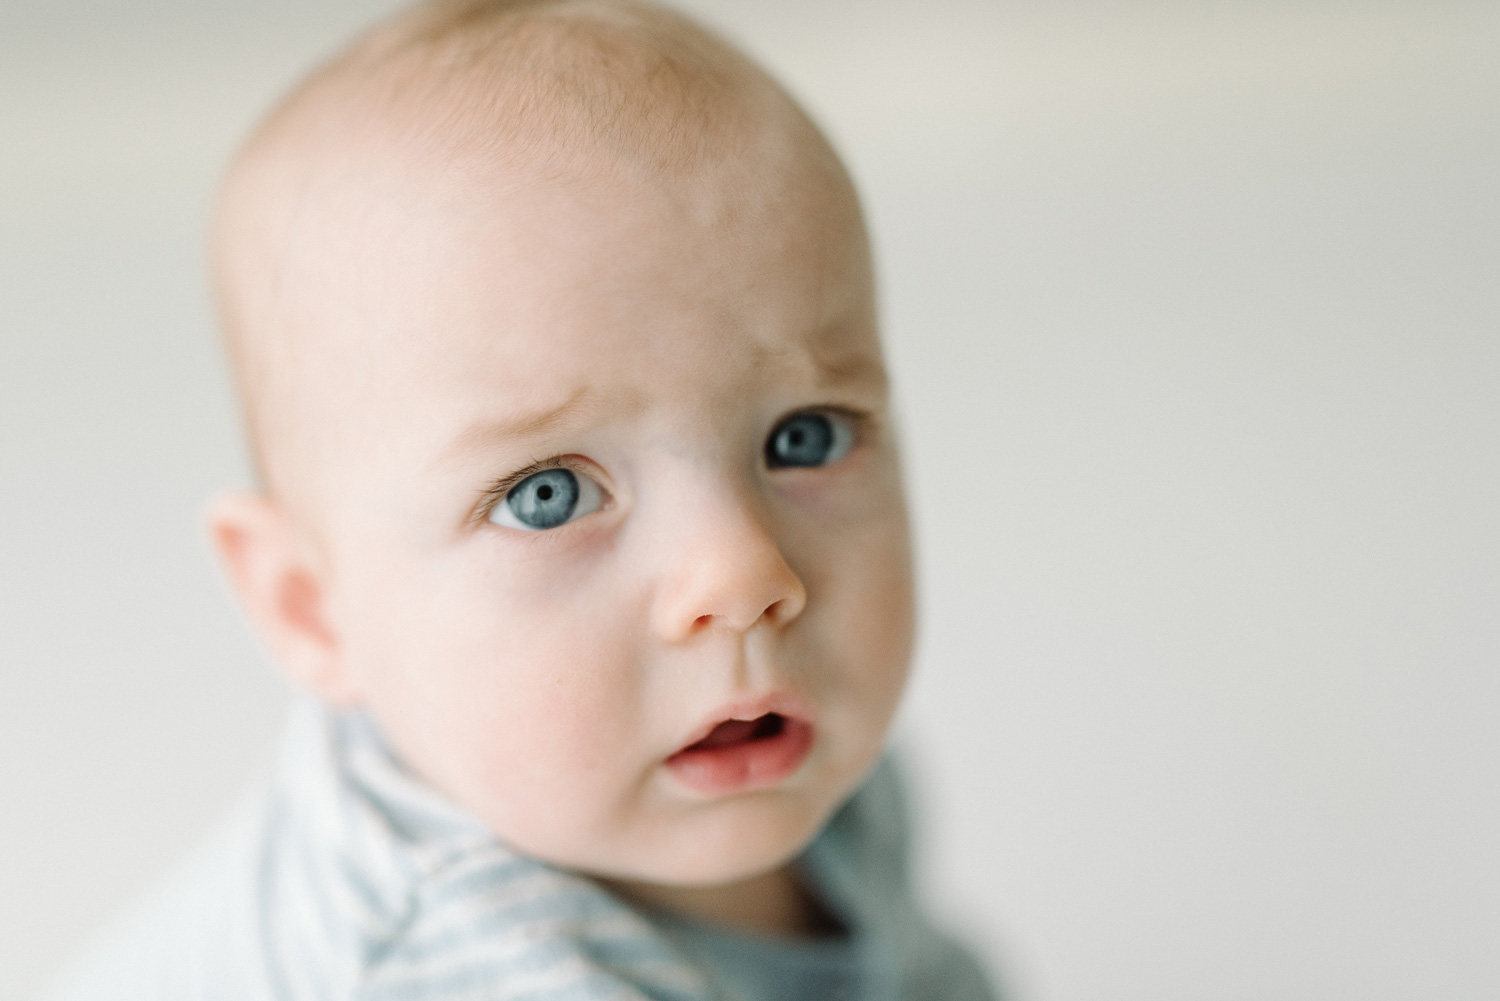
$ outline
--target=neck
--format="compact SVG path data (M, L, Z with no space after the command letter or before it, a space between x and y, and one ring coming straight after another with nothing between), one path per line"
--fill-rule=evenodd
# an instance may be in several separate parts
M604 881L610 890L635 903L724 928L762 934L804 937L830 937L844 933L840 922L812 895L792 865L738 882L717 886L680 886L622 881Z

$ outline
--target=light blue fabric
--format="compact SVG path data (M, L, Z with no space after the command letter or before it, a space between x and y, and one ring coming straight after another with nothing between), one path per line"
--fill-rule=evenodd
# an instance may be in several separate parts
M818 943L741 936L673 920L653 920L618 901L591 880L510 851L474 819L401 769L366 716L306 704L296 706L276 770L205 847L98 945L48 998L54 1001L680 1001L794 1001L802 999L989 1001L991 994L972 959L926 924L914 907L907 883L900 804L891 768L884 764L811 845L801 860L810 881L851 930L849 939Z

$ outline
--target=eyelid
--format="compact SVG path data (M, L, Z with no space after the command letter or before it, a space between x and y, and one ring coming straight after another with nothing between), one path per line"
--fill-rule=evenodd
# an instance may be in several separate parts
M793 416L803 413L812 413L837 416L848 420L858 432L868 427L874 420L873 415L867 411L848 406L838 405L815 405L799 408L789 412L778 420L778 424Z
M598 472L597 467L578 456L562 455L534 461L496 480L484 492L467 520L476 525L484 523L496 507L505 500L510 491L530 476L549 469L563 468L593 481L601 492L607 505L611 495Z

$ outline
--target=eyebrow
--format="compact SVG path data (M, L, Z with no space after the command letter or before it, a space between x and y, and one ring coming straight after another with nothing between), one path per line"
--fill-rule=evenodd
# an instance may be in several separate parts
M835 354L814 353L814 358L817 386L824 387L867 384L883 388L888 382L888 374L882 361L861 352Z
M835 330L791 348L771 352L764 356L761 363L773 367L786 366L785 371L810 381L812 386L819 390L860 387L885 392L889 385L889 375L878 349L872 351L861 345L849 345Z
M592 396L587 386L577 389L559 403L491 420L482 420L470 425L454 437L442 454L446 460L498 442L541 437L575 422Z

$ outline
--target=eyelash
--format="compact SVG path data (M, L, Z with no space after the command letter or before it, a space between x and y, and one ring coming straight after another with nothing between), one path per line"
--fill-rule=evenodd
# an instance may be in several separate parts
M566 468L581 476L589 476L597 482L598 477L593 475L578 462L570 460L569 456L556 456L534 461L498 479L484 492L470 519L472 523L479 524L485 522L496 507L504 502L510 491L530 476L547 469ZM790 418L801 413L837 414L850 422L854 438L850 451L858 448L867 441L874 421L870 414L838 406L814 406L797 408L782 415L771 426L778 427Z

